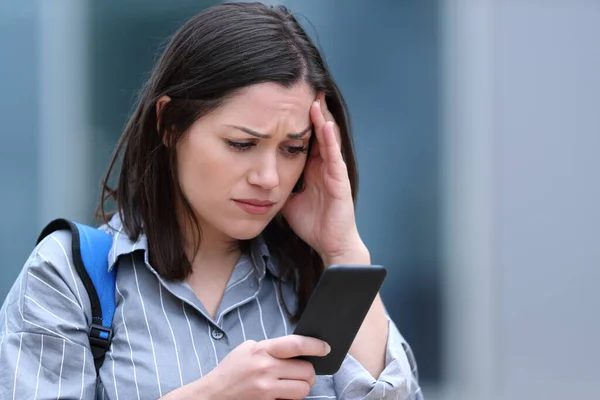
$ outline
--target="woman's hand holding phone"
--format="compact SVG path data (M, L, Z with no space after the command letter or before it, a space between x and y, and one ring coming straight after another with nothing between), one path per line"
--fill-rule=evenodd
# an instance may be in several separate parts
M281 337L258 342L249 340L241 344L228 354L212 371L202 378L166 395L163 399L209 399L234 400L243 398L248 400L281 399L302 399L307 397L316 380L314 368L311 363L307 361L295 359L300 356L314 356L321 357L329 354L330 348L328 344L318 339L294 335L289 335Z

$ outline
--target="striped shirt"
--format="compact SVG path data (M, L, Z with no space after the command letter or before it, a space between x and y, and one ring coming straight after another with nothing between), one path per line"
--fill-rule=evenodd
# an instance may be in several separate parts
M215 317L211 317L187 283L162 279L148 262L147 238L143 235L133 243L123 231L117 215L110 223L113 242L109 257L110 269L118 263L115 294L116 306L113 324L114 334L111 346L97 377L89 344L88 331L91 320L91 306L84 286L75 271L71 251L71 234L66 231L58 231L45 238L33 251L6 298L0 311L0 399L156 399L207 374L232 350L246 340L260 340L291 334L295 328L286 316L281 300L294 312L298 299L290 283L283 282L282 300L277 289L278 269L261 237L254 240L249 254L241 256L232 273ZM308 399L422 399L414 360L409 348L393 322L388 317L389 331L384 372L376 380L352 356L347 355L339 371L332 376L318 376Z

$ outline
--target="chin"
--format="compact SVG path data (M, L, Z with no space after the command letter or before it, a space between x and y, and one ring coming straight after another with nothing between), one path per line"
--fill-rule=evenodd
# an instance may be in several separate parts
M234 224L236 224L234 229L229 229L225 230L226 234L230 237L237 240L248 240L253 239L261 234L270 220L268 221L239 221Z

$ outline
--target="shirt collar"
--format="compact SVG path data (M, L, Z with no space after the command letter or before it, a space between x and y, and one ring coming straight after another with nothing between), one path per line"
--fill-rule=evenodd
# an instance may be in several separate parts
M254 266L258 272L258 276L262 278L268 270L274 277L285 280L280 274L277 264L272 256L262 235L260 235L252 240L250 247L250 253Z
M113 243L108 256L108 271L110 272L114 267L117 261L120 256L130 254L136 251L142 251L147 253L148 247L148 240L144 232L136 240L131 240L128 234L124 229L119 213L116 213L111 219L108 224L103 225L101 228L113 236ZM279 269L270 253L267 245L261 234L250 242L250 256L254 267L259 277L263 278L267 270L276 278L281 278Z

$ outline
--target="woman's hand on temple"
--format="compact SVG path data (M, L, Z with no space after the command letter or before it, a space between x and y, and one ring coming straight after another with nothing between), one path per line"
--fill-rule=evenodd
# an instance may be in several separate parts
M340 146L341 138L339 129L327 107L324 94L319 92L318 99L311 106L310 114L314 129L314 136L312 146L304 172L304 190L290 196L282 211L283 215L294 232L320 255L326 266L333 264L351 263L370 264L368 252L361 239L356 225L351 186L346 165L343 159Z

